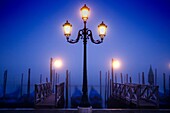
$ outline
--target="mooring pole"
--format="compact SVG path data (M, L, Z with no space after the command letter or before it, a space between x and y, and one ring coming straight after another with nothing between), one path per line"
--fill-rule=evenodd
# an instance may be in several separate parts
M66 70L66 108L68 108L68 70Z
M165 73L163 73L163 83L164 95L166 95L166 80Z
M28 81L27 90L27 94L29 98L30 95L30 73L31 69L29 67L28 72Z
M157 69L155 69L155 87L157 84Z
M100 70L100 95L102 98L102 72Z
M7 70L5 70L4 74L4 78L3 91L3 97L5 100L6 94L6 90L7 78Z
M140 80L141 82L140 77L140 73L138 73L138 81L140 85Z
M122 73L120 73L121 83L122 85L123 83L123 77Z
M52 66L53 58L51 58L50 61L50 82L52 85Z
M23 74L22 72L21 80L21 84L20 95L22 97L23 83Z
M145 84L144 72L142 72L142 84Z
M40 74L40 85L42 82L42 74Z

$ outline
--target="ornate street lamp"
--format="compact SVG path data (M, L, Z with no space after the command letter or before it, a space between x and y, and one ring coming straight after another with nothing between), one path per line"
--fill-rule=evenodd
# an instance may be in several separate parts
M98 27L99 32L100 40L94 40L92 33L92 31L90 29L86 28L87 19L88 19L90 13L90 9L86 6L86 3L80 10L81 15L84 23L84 28L79 30L77 38L75 40L71 39L69 39L70 34L71 35L72 26L67 20L66 22L63 26L64 30L64 35L66 36L67 42L72 43L72 44L76 43L81 39L83 39L84 48L84 52L83 67L83 83L82 90L83 94L81 100L80 107L89 107L90 105L90 104L88 100L88 96L87 92L88 94L87 81L87 58L86 58L87 56L86 52L87 48L86 50L87 44L86 46L87 42L87 39L91 39L91 42L97 44L98 44L102 43L104 38L106 35L107 26L106 26L103 21Z

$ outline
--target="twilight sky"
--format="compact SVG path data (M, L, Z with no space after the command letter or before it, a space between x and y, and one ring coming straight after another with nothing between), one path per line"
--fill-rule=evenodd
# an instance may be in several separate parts
M137 82L137 77L138 73L144 71L147 79L147 75L149 70L149 66L152 65L153 69L158 68L158 75L162 80L162 73L170 74L170 0L1 0L0 3L0 83L2 83L3 73L5 69L8 69L9 75L9 81L16 83L20 82L21 73L24 73L26 81L27 69L31 67L31 78L34 82L38 82L40 74L42 74L44 82L47 75L49 78L49 62L51 57L56 58L61 58L63 61L63 66L61 69L57 69L63 79L65 78L65 70L67 69L71 71L72 80L76 78L74 84L82 84L82 68L83 44L81 39L78 44L69 44L63 34L62 26L67 19L73 26L73 31L70 38L76 38L79 29L83 29L83 22L80 16L80 9L85 3L91 10L90 16L87 22L87 27L93 31L93 35L95 39L99 38L97 31L97 26L103 21L108 27L107 34L102 44L96 45L89 40L88 41L88 74L89 84L96 83L94 84L99 84L99 72L101 69L104 79L105 72L110 69L111 57L121 61L121 68L114 71L117 73L130 74L133 80Z

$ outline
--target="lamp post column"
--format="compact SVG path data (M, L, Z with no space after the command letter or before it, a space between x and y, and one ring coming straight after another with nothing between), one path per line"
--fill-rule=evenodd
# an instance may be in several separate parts
M87 96L88 91L87 84L87 48L86 50L87 46L87 34L86 21L84 21L84 25L83 36L84 52L83 67L83 83L82 90L83 94L81 100L80 106L83 107L89 107L90 105L88 101L88 94Z
M84 22L84 28L80 30L79 30L77 38L75 40L71 39L69 39L70 34L71 35L72 26L67 20L65 24L63 24L64 32L65 37L66 35L67 42L74 44L78 42L81 39L83 39L84 50L83 67L83 78L82 91L83 93L80 104L80 107L90 107L90 104L88 100L88 95L87 78L87 39L90 39L92 43L99 44L103 42L103 38L105 37L106 33L107 26L105 25L103 21L102 22L102 23L98 25L99 33L99 37L100 35L101 40L94 40L93 36L92 35L92 31L86 28L86 25L90 10L86 5L86 4L80 9L81 11L81 15Z

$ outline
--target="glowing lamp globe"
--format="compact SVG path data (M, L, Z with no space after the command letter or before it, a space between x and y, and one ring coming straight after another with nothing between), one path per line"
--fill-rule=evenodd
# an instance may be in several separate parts
M102 20L102 23L98 25L99 36L103 39L106 35L107 28L107 24L106 26Z
M68 21L68 19L64 25L63 23L64 34L67 38L68 37L71 35L72 30L72 26Z
M88 19L90 12L90 8L87 7L86 4L80 9L81 16L84 21L86 21Z
M118 60L114 60L112 63L112 65L114 69L118 69L120 66L120 62Z
M62 60L58 59L54 61L54 67L57 68L61 68L62 66Z

